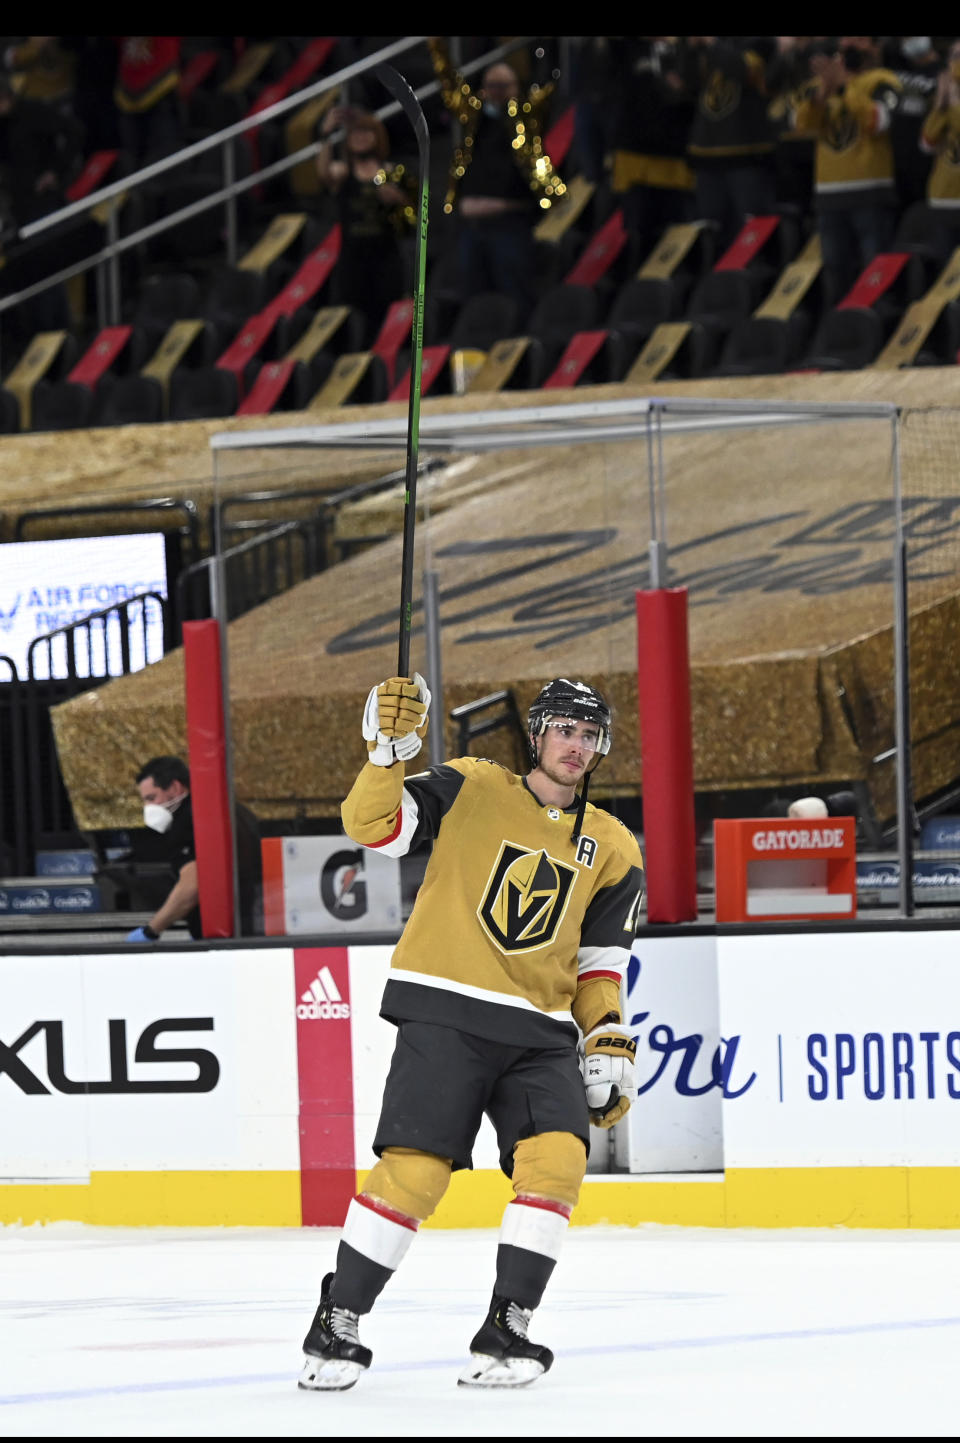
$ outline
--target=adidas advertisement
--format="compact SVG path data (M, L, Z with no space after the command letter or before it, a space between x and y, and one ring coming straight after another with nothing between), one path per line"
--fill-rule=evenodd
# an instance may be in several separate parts
M301 995L295 1011L299 1020L334 1020L347 1019L350 1015L350 1005L342 999L341 994L328 966L322 965L308 987Z

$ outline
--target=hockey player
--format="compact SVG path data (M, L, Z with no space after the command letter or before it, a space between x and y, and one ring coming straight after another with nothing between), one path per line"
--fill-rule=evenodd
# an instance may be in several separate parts
M624 1115L634 1094L635 1043L621 1024L620 984L634 935L642 891L642 859L635 838L614 817L586 802L590 773L611 745L611 717L601 694L583 682L556 679L541 689L528 714L532 769L522 778L485 759L462 757L404 780L404 763L420 752L431 697L421 677L392 679L370 690L362 721L369 757L342 807L343 826L351 839L395 858L427 840L435 843L422 886L394 955L380 1013L399 1029L373 1148L380 1160L349 1207L337 1256L307 1338L300 1387L319 1390L350 1388L372 1357L358 1337L358 1317L368 1312L445 1191L453 1170L470 1167L472 1147L485 1112L496 1130L502 1168L516 1194L504 1212L491 1308L470 1346L472 1358L458 1382L474 1386L514 1386L532 1381L551 1366L553 1353L528 1338L528 1324L549 1280L586 1168L590 1121L607 1129Z

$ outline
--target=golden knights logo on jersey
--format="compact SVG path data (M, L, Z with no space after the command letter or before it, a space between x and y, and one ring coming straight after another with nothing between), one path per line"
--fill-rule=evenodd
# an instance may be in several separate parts
M733 113L740 101L742 91L740 84L736 80L726 77L721 70L711 71L700 97L700 110L713 121L722 119Z
M490 876L477 914L488 936L502 951L512 953L535 950L549 945L557 934L578 870L549 856L545 850L534 851L505 841Z
M828 146L835 151L841 152L852 147L859 137L859 125L855 116L843 106L828 112L823 139Z

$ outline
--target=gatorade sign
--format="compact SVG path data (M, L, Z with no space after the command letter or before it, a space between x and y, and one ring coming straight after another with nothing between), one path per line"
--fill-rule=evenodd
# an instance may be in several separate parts
M339 933L399 932L402 924L399 862L359 846L342 836L267 838L262 841L265 930L269 936L298 936ZM326 994L313 997L314 1005L336 1004L342 999ZM301 999L304 1005L311 1005L309 999Z

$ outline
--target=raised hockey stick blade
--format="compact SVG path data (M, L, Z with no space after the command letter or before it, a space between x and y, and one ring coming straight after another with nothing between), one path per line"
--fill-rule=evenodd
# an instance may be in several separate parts
M419 216L415 248L411 369L410 375L401 580L400 617L397 674L409 677L417 479L418 467L426 252L429 193L429 134L422 108L407 81L391 66L381 65L373 72L403 109L416 135L419 161Z

